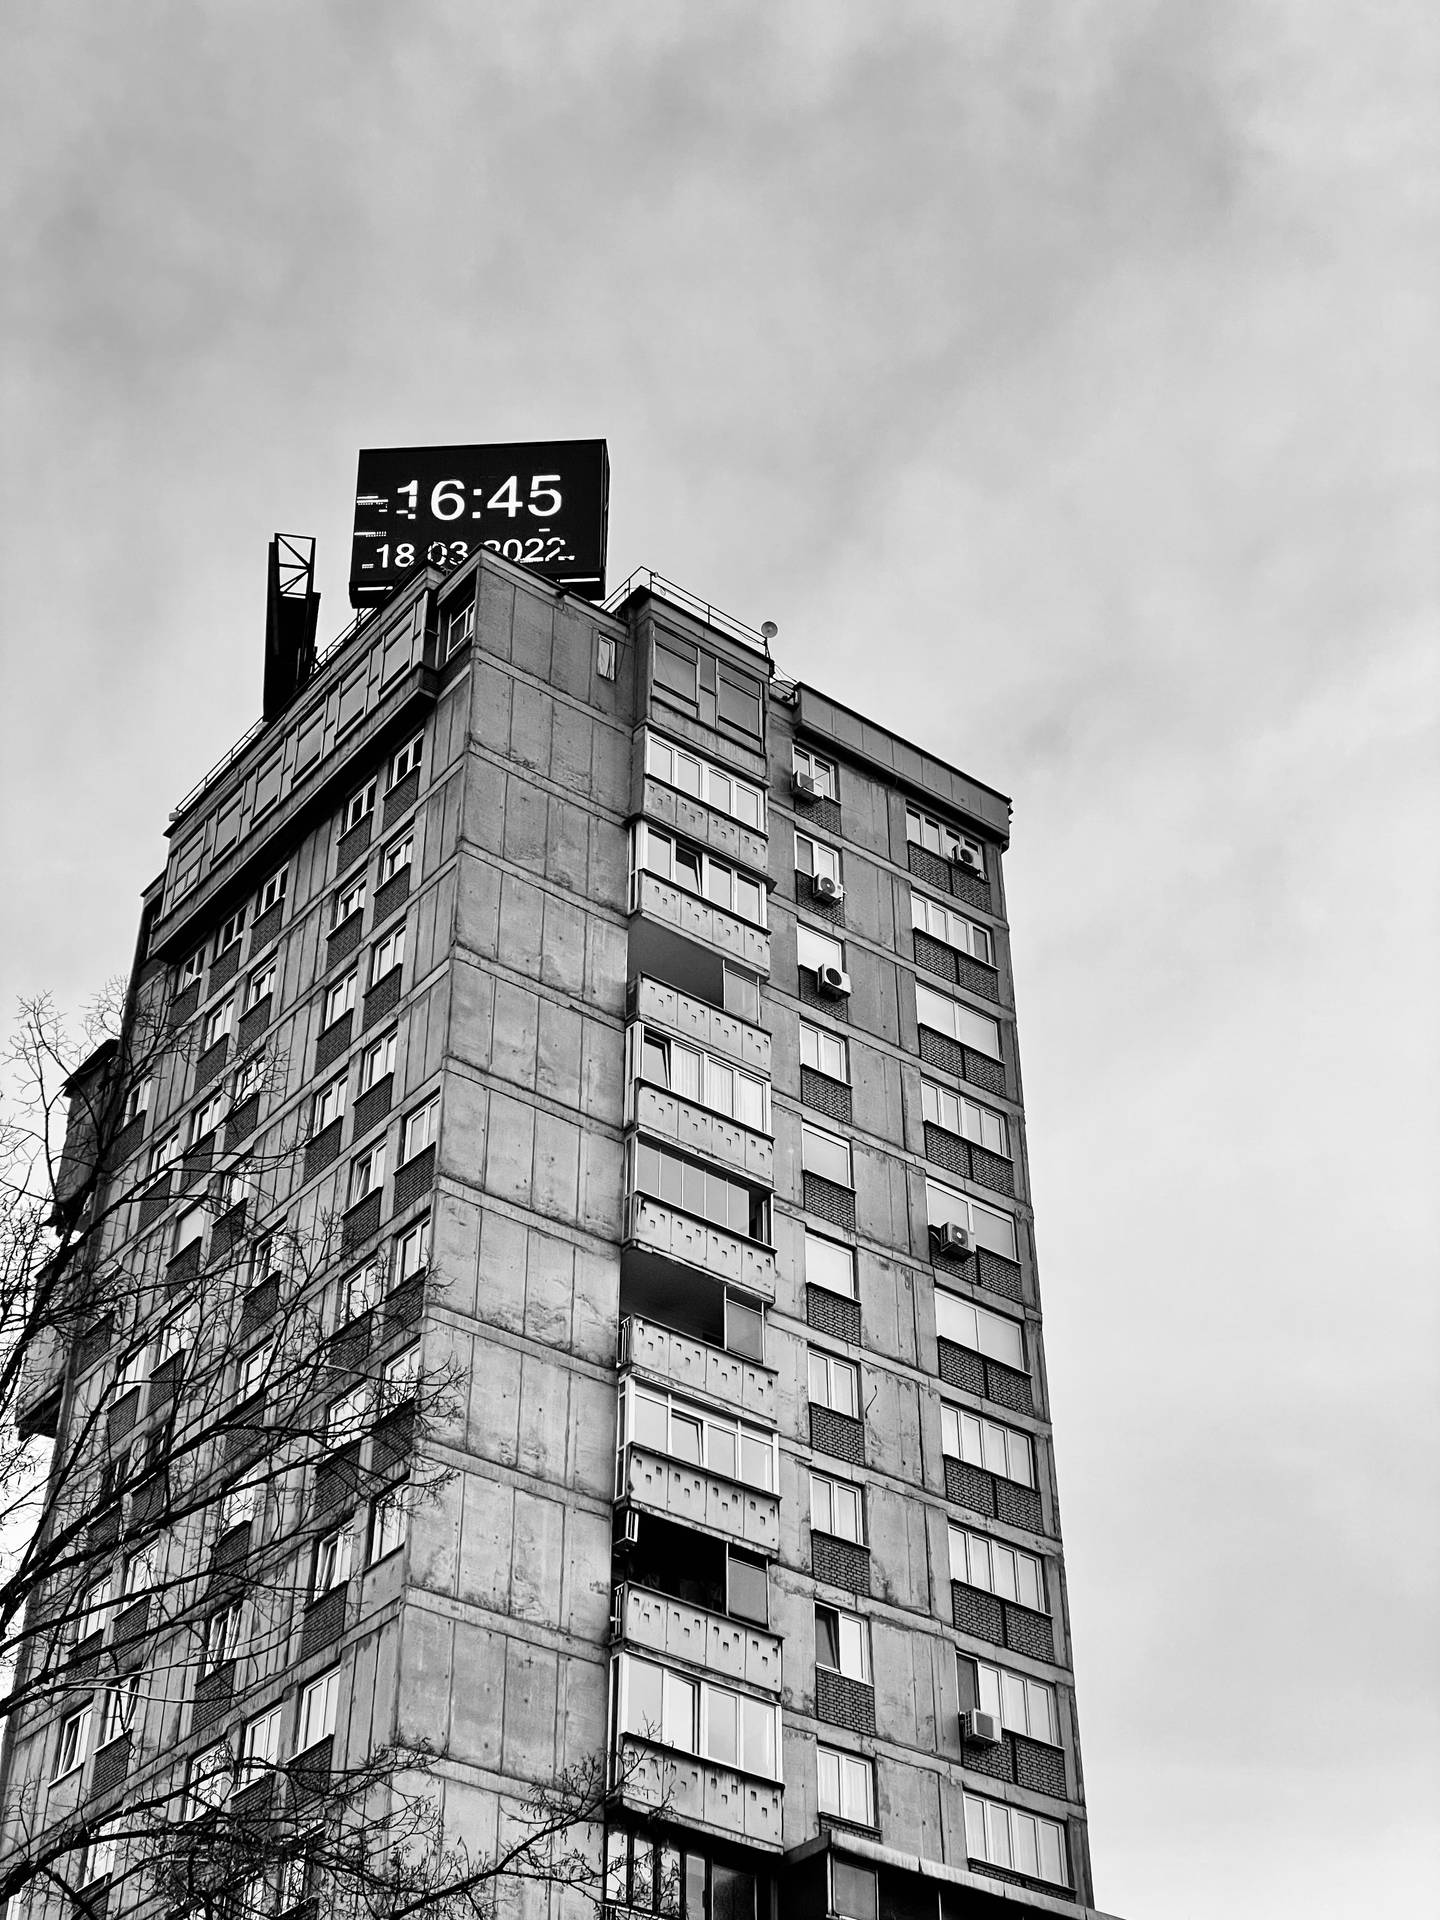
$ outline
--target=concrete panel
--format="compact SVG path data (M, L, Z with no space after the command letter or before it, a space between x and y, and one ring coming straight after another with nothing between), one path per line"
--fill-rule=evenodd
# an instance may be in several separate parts
M544 790L525 779L512 776L507 780L504 803L504 856L516 865L538 874L546 872L548 853L548 797Z
M517 682L513 687L509 757L524 766L545 776L549 772L552 701L547 692Z
M490 1066L495 977L457 953L450 972L451 994L448 1045L451 1055L484 1070Z
M505 1709L506 1672L504 1636L474 1623L459 1621L454 1623L454 1661L455 1691L449 1722L450 1752L453 1758L492 1769L500 1764L503 1749L502 1726Z
M589 876L590 898L595 905L608 907L623 912L628 884L628 855L627 834L619 825L593 815L589 821Z
M478 1339L474 1342L467 1424L467 1446L484 1457L513 1467L519 1460L518 1432L521 1397L520 1355L512 1349Z
M566 1466L566 1437L570 1376L567 1368L529 1353L521 1361L521 1401L517 1463L521 1470L553 1482L564 1482Z
M564 1766L578 1765L603 1749L606 1727L607 1670L604 1662L570 1658L561 1660L561 1677L564 1690L562 1701L562 1745L560 1758Z
M584 989L586 924L587 916L583 908L574 902L552 896L545 896L543 910L543 932L540 937L537 956L539 976L549 986L569 994L580 995Z
M621 1141L586 1131L579 1136L580 1151L578 1217L579 1224L588 1230L615 1239L620 1238L622 1217L623 1151Z
M450 1726L450 1712L454 1675L454 1651L452 1622L412 1603L403 1610L401 1637L401 1659L406 1680L400 1698L399 1738L407 1742L442 1743ZM360 1677L357 1672L355 1687L357 1697L361 1697Z
M617 1407L616 1387L575 1373L570 1380L570 1458L567 1478L573 1487L602 1499L607 1498L613 1488Z
M490 751L503 754L508 753L511 729L511 694L513 683L511 676L475 653L472 666L473 688L471 724L477 738Z
M486 1160L486 1146L490 1123L492 1097L484 1086L464 1072L454 1071L447 1076L444 1101L444 1153L440 1164L442 1172L452 1173L467 1184L475 1185Z
M457 936L461 945L480 955L493 958L498 955L501 900L501 876L496 869L474 857L461 854L457 902Z
M501 1214L486 1211L479 1227L479 1276L476 1310L479 1317L518 1333L526 1327L526 1281L527 1235L523 1225Z
M595 626L568 606L556 604L553 608L552 629L552 652L549 673L553 685L579 699L589 699L595 652Z
M571 1334L575 1249L570 1243L532 1229L526 1236L525 1260L524 1330L530 1338L552 1347L569 1347Z
M515 667L548 682L551 676L552 642L552 602L516 588L511 635L511 659Z
M461 1535L456 1588L459 1598L500 1612L505 1607L508 1595L513 1525L513 1488L482 1475L466 1473L462 1475Z
M623 925L592 916L587 929L584 975L584 996L588 1004L598 1010L620 1016L623 1012L627 979L627 932Z
M538 887L521 877L507 874L503 876L500 892L500 925L496 955L527 976L534 977L539 973L542 947L544 896Z
M533 1106L496 1092L491 1098L485 1160L485 1187L490 1193L519 1204L528 1204L530 1198L536 1112Z
M583 895L587 887L589 832L589 815L580 807L551 794L549 798L545 872L550 881Z
M877 1760L877 1811L888 1845L934 1860L940 1853L942 1824L939 1774L931 1768L909 1764L887 1756Z
M551 778L571 791L604 799L592 788L592 766L595 726L591 716L583 710L558 702L554 706L551 741Z
M611 1558L612 1522L609 1512L595 1513L572 1504L566 1515L565 1630L602 1647L608 1639L608 1624L611 1608Z
M535 1113L532 1205L543 1215L570 1223L576 1222L579 1214L580 1150L583 1136L577 1125L542 1110Z
M575 1109L581 1108L581 1077L582 1043L585 1023L577 1010L542 999L538 1004L537 1056L534 1083L537 1091Z
M598 1254L577 1248L575 1259L572 1334L571 1339L572 1350L578 1355L604 1365L613 1365L616 1351L619 1283L619 1258L613 1253Z
M504 843L507 776L502 768L477 755L470 759L465 776L466 796L464 812L464 830L467 843L493 853L501 853Z
M539 1019L537 994L508 980L497 979L494 984L494 1011L491 1050L491 1069L497 1076L527 1088L533 1087L535 1082Z
M561 1625L563 1592L565 1511L561 1503L517 1489L514 1498L514 1523L509 1602L513 1617L553 1627Z
M414 1583L432 1591L450 1594L456 1589L461 1520L462 1480L458 1475L446 1481L420 1501L410 1519L409 1532L409 1574Z
M549 1778L554 1772L559 1679L557 1654L512 1640L505 1645L505 1689L502 1756L506 1770L530 1778Z

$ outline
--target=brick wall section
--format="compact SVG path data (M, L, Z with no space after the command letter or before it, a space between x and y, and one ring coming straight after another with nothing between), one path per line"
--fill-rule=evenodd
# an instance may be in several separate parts
M289 1763L288 1769L292 1810L298 1811L326 1793L331 1781L333 1737L327 1736L297 1756Z
M320 1032L316 1047L315 1072L321 1072L345 1052L350 1043L353 1014L348 1011Z
M354 1107L354 1138L358 1140L389 1114L392 1102L394 1079L393 1075L386 1075L357 1100Z
M994 1484L996 1517L1004 1523L1034 1532L1044 1532L1045 1528L1041 1498L1036 1490L996 1476Z
M1027 1414L1034 1413L1033 1386L1028 1375L998 1362L986 1360L984 1364L985 1378L984 1397L1010 1410Z
M362 1030L367 1030L394 1009L400 999L402 967L394 967L377 983L365 997Z
M377 1190L368 1196L344 1216L342 1230L342 1252L349 1254L378 1231L381 1222L382 1194Z
M994 1477L982 1469L948 1455L944 1458L944 1465L947 1499L954 1504L987 1517L995 1517Z
M256 1093L232 1110L227 1119L225 1131L225 1148L227 1152L235 1150L252 1134L258 1123L260 1112L260 1095Z
M315 1477L313 1511L317 1517L329 1514L354 1497L359 1483L360 1444L355 1442L332 1455L318 1466Z
M810 1285L806 1288L808 1324L818 1331L851 1344L857 1344L861 1337L861 1314L858 1302L818 1286Z
M243 1236L246 1217L246 1202L241 1201L217 1219L212 1230L210 1246L210 1260L214 1263L227 1259Z
M109 1409L107 1420L108 1443L112 1448L125 1438L134 1428L140 1412L141 1391L138 1386L129 1391Z
M980 1356L945 1339L938 1341L940 1377L946 1385L979 1396L984 1396L985 1382L984 1362Z
M339 837L337 848L337 874L343 873L369 847L372 833L373 816L368 816Z
M976 1087L1003 1097L1007 1092L1005 1068L1001 1062L963 1046L947 1036L922 1026L919 1031L919 1050L922 1061L942 1072L967 1081Z
M434 1186L436 1149L432 1144L399 1168L395 1175L393 1214L398 1215L406 1211Z
M154 1413L166 1407L177 1391L183 1374L183 1356L175 1353L158 1366L151 1375L147 1412Z
M76 1364L78 1373L83 1373L101 1359L108 1350L114 1335L114 1318L107 1318L86 1332L79 1341Z
M175 995L170 1002L167 1015L168 1023L172 1029L184 1024L192 1017L198 1008L200 997L200 983L196 980L182 992Z
M849 1189L806 1170L803 1176L803 1204L806 1210L845 1230L854 1230L856 1222L854 1192Z
M416 803L419 791L420 770L417 766L410 772L387 793L384 804L384 824L387 829Z
M377 927L408 900L411 887L411 865L407 864L396 872L377 892L375 897L372 927Z
M1058 1798L1067 1798L1066 1770L1063 1751L1023 1735L1015 1734L1007 1736L1013 1755L1015 1783L1022 1787Z
M853 1465L865 1465L865 1435L864 1422L836 1412L830 1408L808 1404L810 1445L817 1450Z
M349 1584L343 1583L328 1592L305 1611L301 1632L299 1657L303 1660L338 1639L344 1631L348 1604Z
M303 1180L307 1182L333 1164L339 1152L344 1123L342 1118L331 1123L307 1143L304 1162Z
M815 1580L851 1593L869 1597L871 1590L870 1557L867 1549L853 1542L819 1532L811 1532L811 1572Z
M138 1115L115 1135L110 1150L110 1162L117 1168L136 1150L144 1135L145 1117L143 1113Z
M249 952L252 959L279 936L283 916L284 904L282 900L271 907L252 924Z
M940 1377L947 1385L992 1401L1012 1411L1029 1414L1034 1412L1032 1386L1028 1375L994 1361L990 1361L943 1338L939 1343Z
M1041 1660L1054 1661L1054 1627L1049 1617L1009 1601L1003 1603L1004 1621L1004 1643L1007 1648Z
M113 1629L113 1656L118 1670L122 1672L132 1671L142 1660L146 1650L143 1639L149 1623L150 1603L148 1596L135 1602L116 1616Z
M835 1020L848 1022L850 1018L848 997L833 997L821 992L817 986L815 972L803 967L798 969L798 997L802 1004L826 1013Z
M424 1296L424 1278L410 1281L390 1295L384 1306L384 1324L386 1337L398 1332L419 1318Z
M360 942L363 925L363 911L357 911L338 924L329 934L327 942L327 966L354 953Z
M963 1138L927 1121L924 1125L925 1155L928 1160L948 1171L965 1178L970 1178L970 1144Z
M229 1054L229 1036L225 1035L200 1055L196 1065L195 1088L197 1092L216 1078L224 1068Z
M149 1186L139 1200L137 1228L142 1231L162 1215L169 1203L171 1183L171 1175L167 1172Z
M248 1052L269 1025L273 1006L273 996L266 994L242 1016L237 1029L237 1047L240 1052Z
M852 1123L852 1094L849 1086L807 1066L801 1066L801 1102L833 1120L848 1125Z
M1001 999L998 974L996 969L964 953L957 953L955 959L957 985L979 996L998 1003Z
M980 1249L977 1256L976 1277L980 1286L1016 1302L1023 1298L1023 1286L1021 1270L1018 1264L986 1249Z
M244 1341L268 1321L278 1309L280 1297L279 1281L270 1277L245 1294L239 1325L239 1338Z
M971 1142L970 1149L971 1177L976 1183L1001 1194L1013 1197L1015 1191L1013 1163Z
M861 1734L874 1734L875 1728L874 1688L827 1668L821 1667L816 1672L816 1714L819 1719Z
M241 943L237 938L222 953L216 956L211 965L207 991L213 992L227 983L238 970L241 951Z
M952 985L957 983L956 955L953 949L922 930L917 929L914 933L914 957L917 967L941 978Z
M937 892L947 892L971 906L986 912L990 911L990 889L988 881L912 842L907 842L909 869L912 875Z
M200 1271L201 1246L199 1240L193 1240L168 1263L165 1272L166 1288L173 1290L182 1285Z
M95 1797L115 1789L125 1778L129 1767L131 1744L128 1734L110 1742L96 1753L91 1780L90 1791Z
M180 1165L179 1185L182 1192L188 1189L210 1172L213 1163L215 1143L215 1135L213 1131L204 1136L187 1150L183 1156Z
M795 878L795 899L798 907L835 927L843 929L845 922L844 900L830 901L823 899L813 891L811 876L797 871Z
M797 796L794 801L796 827L803 832L815 832L839 835L842 831L842 812L838 802L826 795L813 800L802 799Z

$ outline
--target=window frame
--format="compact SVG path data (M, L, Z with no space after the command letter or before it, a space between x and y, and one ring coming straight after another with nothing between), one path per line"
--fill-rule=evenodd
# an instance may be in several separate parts
M631 835L632 886L638 893L639 877L644 873L759 931L768 931L768 888L765 880L736 862L715 855L671 829L642 820L634 824ZM722 874L728 882L728 901L715 899L711 883ZM680 876L680 854L694 866L695 885ZM667 849L664 865L651 864L651 844ZM746 912L739 903L742 888L755 904L755 913Z
M357 1206L373 1194L382 1191L385 1179L386 1139L382 1137L351 1159L347 1181L347 1209ZM363 1169L363 1186L360 1181Z
M1038 1467L1033 1436L1026 1431L942 1399L941 1406L941 1457L952 1459L1038 1492Z
M650 1023L635 1021L627 1033L631 1080L668 1092L674 1097L730 1120L737 1125L768 1136L773 1132L769 1080L728 1057ZM677 1074L678 1056L688 1056L694 1059L693 1088L676 1082L692 1076ZM652 1070L652 1050L664 1056L665 1076L659 1079ZM729 1082L729 1106L715 1097L727 1077ZM758 1117L751 1119L743 1109L758 1112Z
M906 812L906 839L943 859L957 861L960 846L970 847L980 862L977 877L986 878L985 849L979 840L961 831L907 803Z
M247 1719L241 1729L239 1762L236 1771L236 1789L241 1790L251 1783L252 1778L276 1771L279 1766L282 1709L278 1704Z
M217 1133L225 1118L230 1103L223 1088L208 1094L188 1116L189 1149L193 1150L203 1140Z
M640 1136L631 1142L629 1157L629 1190L633 1195L642 1196L758 1246L773 1247L771 1196L769 1190L757 1188L714 1165L674 1151L668 1145ZM713 1186L744 1197L747 1224L738 1227L730 1217L728 1203L724 1218L704 1209L703 1204ZM681 1191L679 1197L649 1185L643 1184L650 1176L646 1167L651 1160L681 1169ZM700 1180L701 1210L691 1204L697 1195L687 1190L686 1171L692 1180Z
M967 1786L963 1793L963 1811L967 1856L1047 1885L1069 1887L1071 1883L1065 1822L975 1793ZM1035 1827L1035 1867L1031 1867L1018 1857L1016 1834L1026 1822ZM1052 1847L1060 1865L1058 1874L1047 1873L1040 1864L1043 1858L1042 1835L1053 1835ZM1002 1846L996 1836L1003 1825L1005 1838ZM978 1836L981 1843L979 1851L973 1846Z
M834 881L837 887L842 886L842 855L839 849L796 828L794 835L794 862L797 875L804 875L812 880L822 874Z
M937 1286L935 1293L937 1337L1028 1376L1029 1370L1024 1321L1013 1316L1002 1314L948 1288ZM986 1339L986 1324L1006 1330L997 1338ZM969 1321L963 1338L956 1323L957 1319Z
M380 887L386 885L399 873L413 864L415 835L412 826L388 844L381 854L380 867Z
M277 974L276 963L273 954L247 975L242 996L242 1013L247 1014L264 999L273 996Z
M403 919L373 944L370 950L370 965L369 990L373 990L380 982L403 967L405 955L405 941L407 922Z
M368 873L363 868L359 876L336 890L332 915L332 931L343 925L357 913L363 913L368 899Z
M921 932L954 951L964 954L992 970L996 969L994 934L990 929L946 904L933 899L911 887L911 930Z
M269 876L257 893L254 916L257 920L277 904L283 903L287 896L289 867L288 863Z
M936 1032L958 1044L998 1062L1003 1062L1001 1022L980 1012L959 999L939 992L915 977L917 1027ZM989 1043L989 1032L981 1039L980 1032L988 1029L993 1035L993 1045ZM931 1016L926 1018L926 1001Z
M235 995L230 994L207 1010L202 1017L200 1052L207 1052L221 1040L230 1036L233 1031L234 1019Z
M311 1138L344 1119L348 1105L349 1078L348 1070L327 1083L312 1096L311 1119Z
M792 745L792 774L802 774L814 780L820 789L820 796L839 803L838 784L838 764L795 741Z
M447 661L465 645L473 641L476 623L476 600L472 595L444 607L444 650L443 659Z
M862 1484L810 1467L809 1472L809 1521L812 1533L817 1532L829 1537L848 1541L868 1551L868 1541L865 1490ZM816 1517L817 1506L816 1497L817 1487L823 1490L831 1521L841 1518L836 1497L837 1491L847 1496L846 1507L853 1500L858 1532L852 1533L832 1525L823 1525Z
M1013 1160L1008 1116L965 1093L932 1080L922 1074L921 1083L922 1121L970 1142L985 1151L1005 1160ZM968 1110L973 1110L978 1117L974 1125L967 1125ZM992 1124L992 1137L986 1139L985 1130L987 1121Z
M797 919L796 932L797 965L800 970L818 974L826 967L834 966L845 972L845 947L844 942ZM821 946L834 952L835 958L815 959L813 955L816 948ZM806 949L811 951L812 957L806 958Z
M645 775L715 811L721 812L747 829L763 834L767 831L766 795L762 787L716 764L692 747L681 745L646 727L643 759ZM754 804L752 809L738 808L729 801L721 790L727 785L747 795ZM680 761L693 763L698 773L693 786L675 776ZM655 756L664 755L666 763L663 770L653 763L652 748Z
M1049 1617L1047 1574L1043 1557L974 1529L947 1521L947 1547L951 1580ZM1008 1580L996 1578L997 1555L1001 1561L1014 1562ZM1032 1592L1036 1599L1025 1597ZM957 1541L959 1547L957 1572Z
M199 983L205 973L207 944L203 944L183 962L178 965L176 971L176 991L177 995L187 990L191 986Z
M422 729L392 755L389 764L386 792L391 792L413 771L418 770L422 764L423 756L424 730Z
M354 1537L352 1523L348 1521L316 1540L311 1579L310 1601L312 1605L330 1593L347 1584L351 1576L354 1553Z
M341 837L372 815L375 810L378 787L378 777L373 775L349 796L342 811Z
M408 1481L403 1479L394 1483L375 1497L371 1505L367 1566L372 1566L407 1546L409 1510L404 1504L408 1489Z
M803 1229L802 1264L805 1284L816 1286L839 1297L858 1300L858 1282L856 1248L816 1230L806 1224ZM812 1242L845 1255L851 1285L843 1291L831 1284L829 1280L820 1278L811 1270L810 1249Z
M55 1759L50 1781L54 1783L83 1768L89 1756L93 1717L93 1703L88 1704L61 1717L58 1726Z
M784 1775L779 1704L702 1674L685 1673L647 1654L627 1651L616 1654L614 1688L617 1727L620 1734L694 1756L708 1764L777 1783ZM639 1725L634 1686L641 1673L659 1676L660 1723L647 1716ZM729 1709L733 1731L733 1751L715 1737L720 1715ZM761 1753L755 1752L752 1743L758 1734Z
M360 982L360 968L351 966L350 972L341 974L339 980L333 980L325 990L325 995L320 1008L320 1031L327 1034L338 1020L343 1020L347 1013L355 1012L355 996Z
M853 1149L850 1141L842 1135L820 1126L807 1119L801 1119L801 1170L854 1193L855 1187ZM844 1177L839 1179L834 1172L822 1171L820 1166L812 1164L807 1150L812 1140L823 1145L824 1152L832 1158L838 1152L844 1162ZM833 1164L839 1165L838 1158Z
M802 1016L798 1021L801 1065L827 1078L847 1086L851 1085L848 1038L816 1025ZM839 1071L834 1071L824 1058L827 1049L833 1049L838 1058Z
M828 1349L811 1346L807 1349L807 1398L810 1405L823 1407L837 1414L858 1421L863 1418L862 1376L859 1364L847 1357L831 1353ZM837 1393L836 1384L840 1380L849 1381L848 1389Z
M400 1150L397 1167L404 1167L438 1141L439 1095L437 1091L402 1118L400 1133ZM416 1145L417 1134L423 1136Z
M871 1757L816 1741L817 1810L822 1814L870 1829L875 1828L875 1768ZM863 1806L857 1809L850 1789L857 1777L864 1781ZM833 1797L829 1792L833 1778ZM827 1798L833 1798L833 1804L827 1804Z
M362 1050L359 1063L357 1099L369 1092L383 1079L392 1076L395 1070L395 1061L398 1036L398 1028L393 1028ZM384 1056L384 1067L382 1072L370 1072L371 1062L382 1055Z
M427 1212L424 1218L416 1222L394 1238L392 1258L392 1285L398 1287L428 1270L431 1219ZM412 1242L418 1242L421 1256L417 1264L407 1264L406 1250Z
M962 1698L972 1689L962 1669L974 1669L973 1693L979 1710L993 1714L1003 1728L1063 1752L1057 1690L1051 1682L1007 1668L957 1648L957 1679ZM1043 1702L1043 1713L1034 1711L1036 1696ZM1021 1708L1018 1717L1014 1711L1017 1689ZM1006 1681L1013 1683L1007 1693Z
M869 1622L863 1614L818 1600L814 1605L815 1623L815 1663L817 1668L837 1673L860 1684L873 1686ZM834 1658L822 1657L821 1616L834 1619ZM851 1655L847 1658L846 1626L850 1628Z
M297 1755L305 1753L322 1741L333 1736L338 1715L339 1692L342 1667L338 1664L317 1675L301 1689L298 1699L294 1750Z
M932 1231L951 1221L966 1225L978 1246L1015 1264L1019 1263L1019 1224L1016 1216L1000 1208L974 1198L927 1174L925 1183L927 1224ZM995 1243L1004 1236L995 1228L986 1223L983 1233L977 1223L977 1214L982 1222L999 1221L1009 1236L1008 1247Z
M216 961L243 936L247 922L248 902L237 908L221 923L214 937L213 956Z

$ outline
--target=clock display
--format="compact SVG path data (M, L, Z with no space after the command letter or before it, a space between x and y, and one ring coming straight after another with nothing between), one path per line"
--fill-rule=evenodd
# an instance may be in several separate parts
M608 499L608 450L603 440L508 444L362 450L359 454L349 596L356 608L384 596L419 565L454 568L484 546L590 599L604 595Z

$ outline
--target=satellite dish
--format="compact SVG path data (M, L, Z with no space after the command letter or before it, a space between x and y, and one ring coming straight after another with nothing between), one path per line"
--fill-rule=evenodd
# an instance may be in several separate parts
M778 626L772 621L767 621L762 624L761 631L762 636L768 641L774 639L778 633Z

